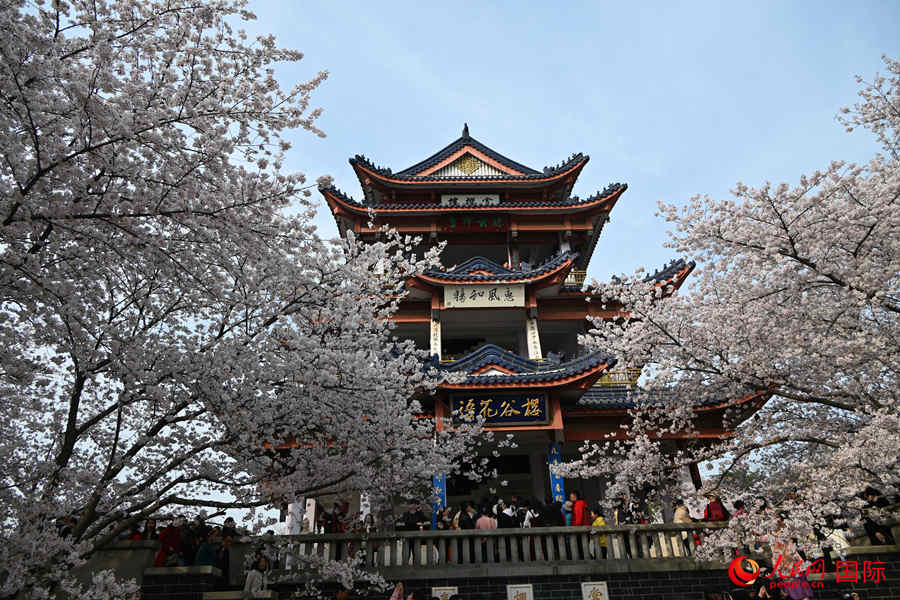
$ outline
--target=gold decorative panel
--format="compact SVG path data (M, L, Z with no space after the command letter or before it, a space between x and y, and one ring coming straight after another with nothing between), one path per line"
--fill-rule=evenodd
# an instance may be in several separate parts
M476 158L470 154L466 154L455 161L454 166L466 175L470 175L477 170L483 164Z

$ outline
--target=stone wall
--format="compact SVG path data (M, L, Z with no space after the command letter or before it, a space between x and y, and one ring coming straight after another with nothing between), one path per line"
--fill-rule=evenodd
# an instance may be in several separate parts
M532 583L536 600L581 600L581 583L587 581L606 581L611 600L724 600L726 592L736 600L742 600L747 597L745 590L732 584L725 569L704 569L673 571L659 569L640 571L621 565L604 573L599 572L576 574L569 569L560 569L555 575L528 576L521 574L521 570L511 576L509 568L497 565L495 571L479 577L444 577L425 580L418 578L404 580L407 590L418 592L423 598L430 599L431 587L456 586L463 600L507 600L506 589L507 584ZM840 600L844 594L856 590L862 600L900 600L900 550L896 547L853 548L847 557L848 561L857 561L861 578L864 563L882 563L886 579L878 583L835 583L835 573L827 573L824 581L811 583L822 588L815 590L815 600ZM281 598L288 598L298 586L284 585L278 587ZM389 593L360 597L369 600L385 600ZM621 561L632 563L639 561Z
M153 565L154 557L159 548L159 543L155 541L123 541L114 543L108 547L94 553L85 565L75 570L76 578L83 584L88 584L91 580L92 574L98 571L109 569L115 572L120 579L134 579L138 585L142 585L144 571Z
M143 582L141 588L141 600L202 600L204 593L216 591L222 584L222 573L218 568L207 566L197 567L175 567L153 568L146 569L143 575Z
M435 586L457 586L463 600L507 600L506 584L532 583L536 600L581 600L581 583L585 581L606 581L611 600L722 600L728 592L736 600L746 599L746 591L732 585L725 570L703 571L630 573L583 576L566 575L535 577L507 577L500 571L495 577L464 579L443 579L426 582L416 581L408 583L408 589L417 591L425 598L430 598L430 587ZM822 583L822 589L816 590L816 600L840 600L845 592L858 591L862 600L900 600L900 554L887 555L870 554L865 560L883 561L888 579L876 584L836 584L833 572ZM381 596L372 596L370 600L387 598L387 594Z
M606 581L611 600L725 600L730 593L734 600L742 600L747 597L745 590L732 584L725 569L692 569L676 571L658 569L642 571L629 568L625 565L603 572L576 574L570 569L561 568L557 574L536 576L522 575L523 569L517 569L515 574L510 574L510 569L497 565L495 569L477 577L443 577L430 579L412 578L404 580L407 590L419 592L422 598L430 599L431 587L456 586L463 600L507 600L506 585L511 584L531 583L537 600L581 600L581 583L587 581ZM861 577L864 562L883 563L886 580L876 583L835 583L835 573L827 574L824 581L811 583L822 588L815 590L815 600L840 600L846 592L857 591L862 600L900 600L900 552L896 547L886 548L869 547L853 549L847 559L858 563ZM298 589L297 585L276 585L281 598L288 598ZM366 600L385 600L389 593L357 597Z

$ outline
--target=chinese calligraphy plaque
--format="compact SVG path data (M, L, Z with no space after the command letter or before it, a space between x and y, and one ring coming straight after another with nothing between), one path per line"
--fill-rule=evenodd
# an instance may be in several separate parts
M525 298L524 285L519 284L511 285L452 285L444 286L444 304L446 308L494 308L525 307Z
M452 395L450 399L453 412L453 423L465 422L471 418L484 417L486 426L545 425L550 421L548 397L546 393L523 393L521 394L508 394L486 395L460 394Z

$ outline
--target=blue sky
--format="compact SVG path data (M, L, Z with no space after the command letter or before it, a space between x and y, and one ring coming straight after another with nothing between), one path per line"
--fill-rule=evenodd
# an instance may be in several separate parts
M900 2L609 3L343 2L250 1L259 19L248 28L251 33L275 33L280 45L304 51L305 60L277 71L285 87L325 69L331 74L314 96L313 105L325 109L320 124L328 138L297 132L285 167L314 177L329 173L343 190L360 199L360 188L346 159L359 152L398 171L433 153L460 135L463 122L468 122L473 137L513 159L538 169L581 151L591 157L574 190L587 196L613 182L626 182L630 186L613 212L591 262L590 275L602 279L643 266L653 270L676 255L665 247L667 224L655 214L657 200L680 203L699 193L723 199L738 180L756 186L767 180L796 182L800 174L826 166L833 159L868 160L875 146L865 133L846 134L833 118L841 106L856 102L856 74L869 78L882 68L881 54L900 58ZM337 235L331 216L323 205L316 220L324 236Z

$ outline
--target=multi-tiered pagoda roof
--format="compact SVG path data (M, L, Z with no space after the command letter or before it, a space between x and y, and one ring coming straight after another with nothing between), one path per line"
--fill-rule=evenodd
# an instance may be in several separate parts
M589 318L617 319L623 316L615 302L587 302L593 294L584 284L586 268L611 212L628 187L618 182L582 199L571 191L590 157L578 152L556 165L537 170L505 156L472 137L466 125L460 137L411 167L395 171L359 155L349 159L363 193L359 201L333 187L320 187L342 233L349 230L376 240L383 225L421 237L424 246L445 242L441 267L429 269L409 280L409 292L394 317L398 336L414 339L419 347L430 348L433 368L465 376L443 385L434 403L434 415L447 417L464 400L474 407L476 399L487 417L498 398L508 404L519 394L543 402L543 420L531 423L522 417L509 422L488 423L499 428L562 430L565 440L599 439L612 433L618 436L630 410L639 402L655 401L636 386L637 374L610 375L617 358L581 348L575 339L590 328ZM694 407L703 435L715 437L727 435L720 418L726 409L743 416L757 409L764 397L752 395L738 401L706 402ZM679 259L648 275L646 280L674 294L696 265Z

